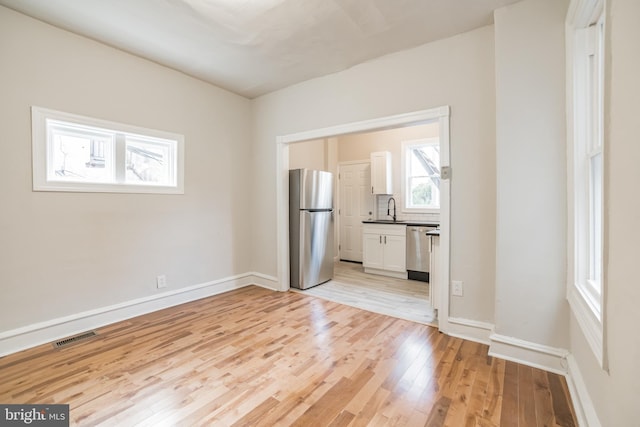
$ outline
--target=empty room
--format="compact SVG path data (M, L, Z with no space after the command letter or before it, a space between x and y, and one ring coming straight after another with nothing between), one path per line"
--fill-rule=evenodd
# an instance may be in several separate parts
M0 189L0 425L147 426L639 426L640 290L637 275L640 209L639 79L640 3L636 0L175 0L146 1L0 0Z

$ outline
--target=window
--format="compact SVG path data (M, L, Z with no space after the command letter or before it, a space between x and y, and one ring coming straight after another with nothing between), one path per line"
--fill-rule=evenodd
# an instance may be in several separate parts
M602 255L602 187L603 149L602 76L603 72L602 49L603 23L601 18L594 24L575 31L574 64L575 115L573 148L574 152L574 198L576 249L576 285L600 321L601 319Z
M440 207L440 150L438 138L407 141L402 143L403 191L404 200L403 207L405 212L412 212L421 213L438 211Z
M603 205L604 133L603 129L604 81L604 18L602 1L586 2L573 1L568 17L567 50L568 64L571 70L567 87L570 93L569 135L569 147L573 154L569 160L569 193L573 200L569 221L573 226L574 243L572 248L573 270L569 276L568 299L573 312L601 366L605 366L603 343L603 291L604 287L603 272Z
M41 108L32 107L33 145L33 186L36 191L128 192L141 193L183 193L183 136L160 131L140 128Z

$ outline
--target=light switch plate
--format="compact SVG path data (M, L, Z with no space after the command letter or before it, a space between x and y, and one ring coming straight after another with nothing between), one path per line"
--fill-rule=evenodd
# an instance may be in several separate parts
M451 178L451 175L452 171L450 166L443 166L441 169L441 179L447 180Z

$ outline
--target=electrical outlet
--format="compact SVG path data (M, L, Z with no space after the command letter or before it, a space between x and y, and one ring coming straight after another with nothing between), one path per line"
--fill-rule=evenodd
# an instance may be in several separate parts
M452 295L462 297L463 295L463 282L461 281L452 281Z
M164 275L160 275L158 276L157 277L157 287L158 289L162 288L166 288L167 286L166 276Z

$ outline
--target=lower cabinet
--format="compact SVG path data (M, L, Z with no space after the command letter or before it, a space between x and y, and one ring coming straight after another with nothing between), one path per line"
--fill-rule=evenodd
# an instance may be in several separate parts
M365 272L384 275L401 278L407 278L406 265L406 227L403 225L371 224L365 224L363 228L363 265Z

